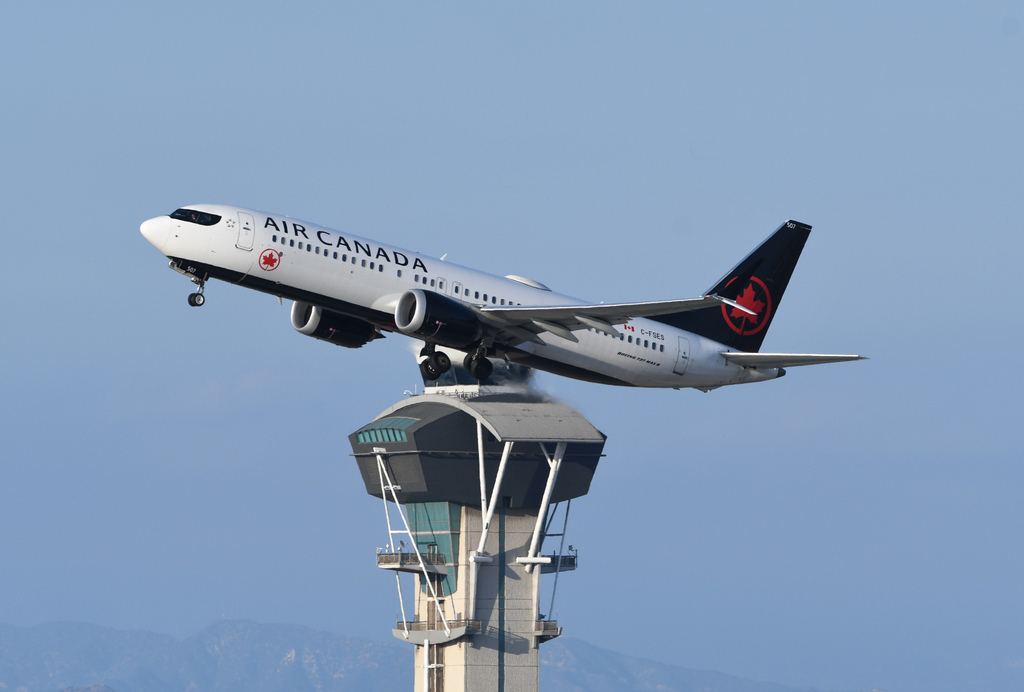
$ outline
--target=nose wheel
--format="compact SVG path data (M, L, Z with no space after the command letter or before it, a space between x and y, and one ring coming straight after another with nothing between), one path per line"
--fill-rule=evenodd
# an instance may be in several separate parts
M206 282L193 278L193 282L197 284L198 288L197 292L193 293L188 296L188 304L193 307L200 307L205 303L204 290Z

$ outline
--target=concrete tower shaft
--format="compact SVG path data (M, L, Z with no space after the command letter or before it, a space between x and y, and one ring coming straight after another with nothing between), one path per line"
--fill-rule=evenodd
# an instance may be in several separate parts
M606 438L570 406L518 396L490 396L467 400L453 396L423 395L396 404L349 437L368 493L384 500L389 542L378 554L378 567L396 572L402 618L394 630L395 637L416 645L416 692L538 690L538 645L562 632L558 625L540 612L540 575L558 573L576 568L575 554L564 554L564 529L555 535L551 528L556 506L562 502L565 522L570 501L587 493ZM416 574L413 620L407 619L400 578L402 571ZM545 536L562 538L557 551L545 556L542 552Z

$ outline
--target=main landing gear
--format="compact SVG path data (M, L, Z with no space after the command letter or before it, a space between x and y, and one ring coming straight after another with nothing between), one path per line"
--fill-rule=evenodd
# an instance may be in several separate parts
M446 353L436 350L435 344L427 344L420 352L420 356L424 358L420 363L421 375L428 381L434 381L450 370L452 364L450 358ZM489 377L493 371L493 363L486 357L487 349L481 346L466 356L463 362L465 368L476 380L483 380Z
M463 364L466 370L475 378L479 380L484 380L492 374L493 370L493 366L486 356L486 348L480 347L475 352L468 354L464 360Z
M427 380L435 380L451 369L451 361L448 355L444 352L436 351L436 346L433 344L428 344L420 351L420 355L427 358L420 363L421 375Z

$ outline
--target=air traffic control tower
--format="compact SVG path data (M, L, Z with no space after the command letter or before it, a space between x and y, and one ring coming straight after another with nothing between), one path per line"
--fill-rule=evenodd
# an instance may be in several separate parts
M533 692L539 685L539 645L562 634L557 622L547 616L552 613L559 573L576 569L576 554L565 537L570 501L587 493L607 438L576 411L565 405L505 391L475 387L434 388L396 404L348 437L368 493L382 499L389 543L377 553L377 567L395 572L401 617L392 633L415 647L415 692ZM552 597L541 612L541 576ZM402 573L412 574L413 595L403 591Z

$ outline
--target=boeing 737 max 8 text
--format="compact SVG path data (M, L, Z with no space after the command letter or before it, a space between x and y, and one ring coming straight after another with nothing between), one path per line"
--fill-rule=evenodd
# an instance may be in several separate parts
M491 375L493 357L577 379L626 386L713 389L721 386L768 380L783 376L785 367L860 359L855 355L759 353L811 227L788 220L703 296L694 299L597 305L558 294L539 282L513 275L500 277L360 237L281 216L221 205L194 205L143 222L140 232L170 260L170 267L190 278L199 289L188 297L191 306L203 305L206 281L217 279L292 300L291 323L300 333L350 348L358 348L393 331L424 341L420 369L427 380L435 379L452 367L448 349L465 353L464 366L481 381Z

